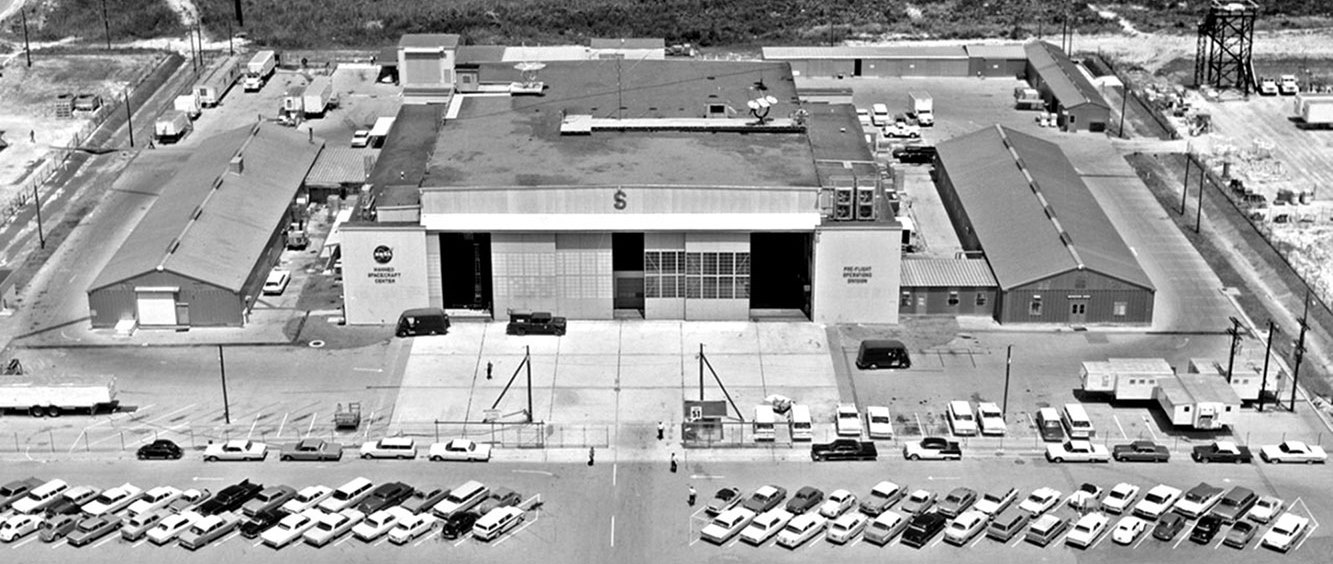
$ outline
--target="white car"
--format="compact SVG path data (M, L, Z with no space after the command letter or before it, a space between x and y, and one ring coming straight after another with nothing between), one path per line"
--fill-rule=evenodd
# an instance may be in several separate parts
M755 517L752 521L740 534L741 540L755 546L761 545L780 531L791 521L794 515L783 508L776 508Z
M91 517L110 515L127 507L142 495L142 489L127 483L120 486L103 491L97 498L82 507L83 513Z
M855 506L857 501L855 495L844 489L839 489L830 493L821 505L818 512L825 517L831 519L835 519L851 508Z
M129 515L132 517L166 507L182 495L181 490L170 486L160 486L148 490L141 498L134 502L129 507Z
M207 489L202 490L191 488L180 491L181 495L165 507L173 513L180 513L193 508L207 501L211 494Z
M1271 496L1261 496L1256 502L1246 515L1246 518L1252 521L1265 524L1269 522L1282 511L1285 504L1281 499Z
M303 487L295 496L284 503L280 508L289 513L299 513L307 509L316 507L333 493L332 489L326 486L320 485Z
M261 461L265 459L268 453L267 444L241 439L209 444L204 451L204 460L209 462L222 461Z
M428 533L441 523L438 517L428 513L410 515L400 521L397 525L389 534L390 542L401 545L412 541L424 534Z
M946 418L954 435L959 436L971 436L978 434L978 428L975 415L972 410L969 402L965 401L950 401L946 411Z
M432 444L429 450L429 459L433 461L488 461L491 456L492 447L488 444L482 444L466 439L455 439L447 442Z
M881 481L874 486L868 496L862 500L859 505L860 511L872 516L879 515L901 499L907 494L905 488L889 481Z
M845 544L862 532L870 518L864 514L857 511L853 511L840 516L829 525L826 535L826 539L830 542L837 544Z
M1043 487L1034 491L1019 505L1019 509L1028 512L1034 518L1046 512L1056 505L1062 495L1060 491L1047 487Z
M1148 523L1142 519L1132 516L1124 516L1117 524L1112 533L1112 541L1118 544L1125 545L1132 544L1135 540L1147 530Z
M1006 434L1007 428L1004 416L998 405L993 402L980 402L977 406L977 413L980 423L980 431L982 435L988 435L1001 436Z
M269 273L261 291L265 295L281 295L289 284L291 275L290 271L279 269L275 269Z
M1102 508L1112 513L1119 514L1124 512L1137 498L1141 488L1132 484L1122 482L1113 487L1108 493L1102 503Z
M893 511L885 511L868 524L863 534L866 541L880 546L884 546L905 529L909 523L909 519L901 514Z
M742 507L736 507L723 512L716 517L700 532L703 539L718 544L723 544L742 531L755 518L755 513Z
M791 549L795 549L822 531L827 524L827 519L814 511L794 517L778 535L776 543L781 546Z
M414 439L406 437L390 437L364 443L360 449L360 455L362 459L381 458L404 459L414 459L417 454L417 447Z
M181 513L166 517L147 533L148 540L154 544L160 546L173 541L203 516L193 511L186 511Z
M859 108L855 111L857 112L858 121L863 128L874 126L873 124L869 110Z
M351 142L351 148L365 148L369 146L370 134L370 130L354 130Z
M1274 525L1262 538L1261 545L1284 553L1290 550L1308 532L1309 519L1288 512L1280 516Z
M840 436L852 436L859 437L862 432L862 425L859 413L854 405L848 404L839 404L836 411L835 420L836 433Z
M1066 500L1067 505L1082 513L1092 509L1095 504L1100 501L1103 491L1100 487L1090 483L1084 483L1073 493Z
M41 526L44 521L43 517L35 515L20 514L9 517L0 527L0 541L7 542L12 542L24 536L37 531Z
M960 546L967 543L983 530L988 522L988 516L980 511L970 510L961 514L948 525L944 532L946 542Z
M892 420L890 412L888 408L883 406L869 406L867 409L867 428L869 437L873 439L880 438L892 438L893 434Z
M1133 511L1134 515L1149 519L1155 520L1168 511L1182 495L1181 490L1164 484L1159 484L1148 491L1144 496L1134 507Z
M1175 506L1174 511L1187 518L1192 519L1199 518L1213 508L1221 499L1225 492L1222 488L1215 487L1205 482L1204 481L1187 491Z
M1308 444L1300 441L1286 441L1276 445L1266 445L1260 448L1260 456L1265 462L1274 463L1304 463L1309 464L1326 462L1327 454L1321 446Z
M993 518L998 515L1010 506L1016 498L1017 494L1017 489L1011 487L1006 490L1000 489L985 493L974 505L974 509L983 513L989 518Z
M364 513L354 509L345 509L336 513L329 513L321 511L315 526L306 531L303 536L304 542L313 546L319 547L324 546L346 534L364 519Z
M1109 523L1109 518L1106 514L1099 512L1094 512L1085 515L1078 520L1066 538L1066 544L1086 549L1096 542L1105 532Z
M305 532L315 526L323 512L316 509L308 509L300 513L289 515L281 519L276 526L270 528L261 534L261 540L264 545L278 549L302 538Z
M1059 444L1047 446L1046 458L1053 463L1070 462L1108 462L1111 458L1109 450L1103 445L1093 443L1087 440L1077 439L1071 439Z
M374 512L353 528L353 533L357 538L366 542L370 542L375 540L387 533L401 521L414 515L410 510L396 506Z

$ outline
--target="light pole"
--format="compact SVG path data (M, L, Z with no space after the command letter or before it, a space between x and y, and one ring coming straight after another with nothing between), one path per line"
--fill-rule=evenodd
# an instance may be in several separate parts
M1240 330L1241 322L1234 316L1229 319L1234 325L1226 331L1231 337L1229 360L1226 375L1228 383L1231 384L1234 366L1234 359L1240 334Z
M218 356L224 405L224 416L226 424L230 425L229 404L227 393L227 389L225 373L225 362L222 345L218 345Z
M41 208L41 204L37 184L33 184L33 191L36 213L37 230L39 237L39 245L41 249L45 249L45 242L42 223Z
M106 37L106 45L108 50L112 49L111 48L110 34L108 14L106 3L106 0L101 0L102 8L104 19L104 26Z
M1007 417L1007 401L1009 390L1012 354L1012 345L1008 345L1007 350L1005 370L1005 380L1002 404L1002 415Z
M1271 352L1273 336L1278 330L1274 322L1270 319L1268 323L1269 329L1267 340L1266 350L1260 387L1258 395L1258 402L1257 411L1262 412L1264 407L1265 399L1264 395L1267 387L1267 382L1269 363Z
M26 6L21 6L20 11L22 23L24 42L24 49L27 63L27 67L31 67L32 65L31 53L29 41L28 30L26 19Z
M132 111L130 101L129 90L127 89L124 93L126 111L127 113L127 129L129 136L130 148L134 147L133 127L132 120Z
M1123 138L1128 138L1124 131L1125 121L1125 115L1127 104L1127 100L1129 96L1129 89L1128 85L1122 85L1122 104L1119 129L1120 135Z
M1307 289L1305 300L1303 315L1299 320L1300 326L1300 331L1298 339L1295 345L1295 357L1293 371L1292 389L1290 399L1290 411L1294 412L1300 368L1303 358L1305 350L1305 337L1308 326L1309 293Z

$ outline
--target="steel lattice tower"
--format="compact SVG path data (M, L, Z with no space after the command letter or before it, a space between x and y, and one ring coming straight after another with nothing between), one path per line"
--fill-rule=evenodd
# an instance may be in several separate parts
M1198 24L1195 72L1195 87L1209 85L1219 89L1236 88L1246 95L1255 90L1256 84L1252 63L1253 30L1259 9L1257 4L1250 0L1221 2L1214 0L1203 21Z

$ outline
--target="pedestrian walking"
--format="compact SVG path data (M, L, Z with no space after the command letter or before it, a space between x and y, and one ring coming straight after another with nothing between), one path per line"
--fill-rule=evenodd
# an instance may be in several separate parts
M676 473L678 468L678 464L677 462L675 452L671 453L670 466L670 473Z
M690 507L694 506L697 498L697 493L694 487L691 484L688 489L688 495L687 502Z
M665 427L663 422L659 421L657 424L657 439L660 441L664 439L664 435Z
M35 130L30 130L30 142L35 143Z
M486 379L491 381L492 377L492 373L493 367L493 363L488 361L486 367Z
M594 466L595 460L595 447L590 446L589 450L588 459L588 463L587 463L589 467Z

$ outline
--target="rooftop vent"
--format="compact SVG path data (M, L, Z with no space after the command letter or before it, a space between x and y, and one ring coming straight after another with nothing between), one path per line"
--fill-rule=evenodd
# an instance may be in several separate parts
M230 159L228 171L239 175L243 173L244 167L244 162L243 155L239 154Z

